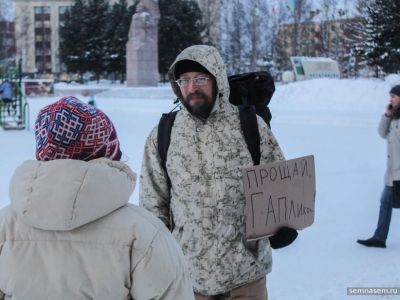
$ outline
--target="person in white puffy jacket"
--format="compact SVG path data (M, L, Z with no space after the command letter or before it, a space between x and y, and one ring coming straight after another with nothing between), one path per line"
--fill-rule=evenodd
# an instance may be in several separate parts
M136 175L126 164L120 161L121 151L115 129L108 117L100 110L73 97L66 97L42 109L35 124L36 150L36 160L26 161L16 169L10 184L11 204L0 210L0 299L108 299L129 299L142 300L157 299L186 300L194 299L193 289L181 249L163 223L144 209L127 203L135 187Z

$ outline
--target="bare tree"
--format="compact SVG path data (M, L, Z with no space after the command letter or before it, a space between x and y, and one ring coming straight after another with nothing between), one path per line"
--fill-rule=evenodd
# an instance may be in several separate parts
M5 21L9 20L10 8L11 3L10 2L9 0L0 0L0 21Z
M221 8L224 12L222 22L221 48L221 52L227 62L228 69L228 73L239 73L252 71L264 67L267 56L271 55L272 32L270 16L270 6L267 0L257 0L251 1L234 0L225 2Z
M221 10L222 1L208 0L198 0L199 6L202 12L202 19L204 26L204 30L202 38L204 44L213 45L219 45L218 37L220 33L218 23Z
M305 20L311 8L311 4L310 4L309 0L297 0L295 2L293 14L293 23L292 44L294 47L294 55L299 55L303 54L302 51L303 46L309 44L308 41L304 41L304 27L301 26Z
M243 2L239 0L232 0L232 1L224 3L224 13L222 27L222 31L223 33L221 41L221 52L226 62L228 74L240 73L244 71L244 62L245 34L244 17L245 13L244 9Z
M279 2L277 7L273 7L273 12L271 15L271 57L273 61L277 64L277 68L282 69L290 69L290 62L286 49L288 47L287 40L287 36L284 34L282 34L282 25L289 22L290 17L289 11L285 7L284 3Z
M271 37L272 33L270 23L270 14L269 7L266 1L254 0L249 9L248 8L250 17L247 26L247 30L249 33L250 40L249 59L249 71L253 71L259 68L261 61L265 61L267 55L270 51L270 45L272 41Z
M34 43L33 25L34 22L30 14L29 5L22 4L16 7L15 32L16 52L16 60L22 59L22 69L26 72L34 72L35 65L30 65L28 59L29 55L33 56L35 54L28 51L33 51L34 47L30 46Z
M326 56L330 56L331 52L331 41L332 41L331 37L334 33L335 32L331 32L335 30L333 26L332 28L332 23L336 18L336 11L337 1L335 0L322 0L321 5L321 12L323 20L322 24L321 25L321 40L323 48L323 54Z
M10 0L0 0L0 66L7 67L13 64L14 60L14 53L15 45L14 40L15 42L14 35L14 24L12 21L12 8L13 6Z

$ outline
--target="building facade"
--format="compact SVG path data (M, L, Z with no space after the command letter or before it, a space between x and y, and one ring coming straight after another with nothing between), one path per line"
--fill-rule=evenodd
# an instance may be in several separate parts
M357 17L352 18L313 22L306 22L294 24L285 24L280 27L278 35L279 37L277 46L280 51L279 56L288 64L283 66L289 68L290 57L295 56L302 56L313 57L326 56L338 61L341 71L344 76L353 76L354 68L358 58L352 54L352 48L359 42L366 39L366 34L361 28L365 26L367 20Z
M22 69L24 73L39 73L44 74L59 73L61 70L59 55L59 28L63 21L63 16L67 10L72 4L74 0L55 0L51 1L31 0L15 0L15 29L16 51L16 59L22 59Z
M0 67L6 67L10 65L12 65L15 60L15 29L14 22L2 21L0 21Z
M65 13L75 0L15 0L15 26L16 60L22 59L22 69L24 73L57 74L64 71L61 64L59 54L59 47L60 43L59 30L64 21ZM118 0L111 0L110 4L114 3ZM127 2L132 4L134 0L128 0Z

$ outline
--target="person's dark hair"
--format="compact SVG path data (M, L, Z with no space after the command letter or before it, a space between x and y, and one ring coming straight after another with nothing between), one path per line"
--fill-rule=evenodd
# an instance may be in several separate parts
M400 85L395 85L397 86L392 87L390 91L390 93L396 95L400 97Z

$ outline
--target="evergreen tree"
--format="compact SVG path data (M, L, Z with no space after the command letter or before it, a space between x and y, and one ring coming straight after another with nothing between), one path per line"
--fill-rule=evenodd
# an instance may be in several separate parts
M5 55L4 56L5 51L2 49L6 49L7 47L5 42L5 38L3 34L3 31L2 33L0 28L0 68L2 64L2 60L4 59Z
M84 56L86 61L86 70L95 73L96 79L99 80L100 75L105 69L105 64L104 55L106 48L107 39L106 30L106 25L108 20L109 8L108 0L87 0L87 6L84 12L84 17L82 21L82 25L86 32L87 38Z
M349 77L359 77L359 70L364 68L367 63L365 56L362 54L365 52L366 46L365 41L367 38L366 23L367 25L368 15L366 9L368 0L358 0L357 2L356 9L357 13L351 22L347 22L344 29L345 31L345 41L344 41L346 45L351 45L347 54L349 58L348 63L342 67L342 72L347 72Z
M66 67L68 71L80 74L84 73L86 69L86 61L84 56L86 49L86 41L88 33L83 25L82 21L84 17L84 13L86 6L83 0L75 0L75 2L65 14L65 20L64 24L60 29L60 60Z
M107 43L106 57L105 59L107 72L115 75L119 75L122 82L126 71L126 43L128 42L129 34L129 29L132 21L132 17L136 10L137 2L130 6L128 6L126 0L120 0L112 6L108 20L106 29Z
M108 9L109 11L108 1L102 0L75 0L74 5L65 13L65 23L60 29L60 58L67 68L68 72L75 72L82 75L85 72L93 72L98 80L104 69L104 52L106 43L105 26L108 16Z
M105 53L106 71L112 74L119 75L122 82L126 71L126 46L129 36L129 32L132 16L136 10L137 2L128 7L126 0L120 0L112 6L108 19L106 28L107 44L106 42L107 47Z
M170 66L178 54L185 48L191 45L202 43L201 34L204 28L202 21L202 17L201 12L197 3L195 0L159 0L159 7L160 15L158 35L159 39L158 43L159 53L159 71L162 76L166 75Z
M396 0L374 0L367 6L367 10L369 18L367 26L367 32L369 35L365 45L364 54L370 65L380 67L386 72L399 72L400 68L400 35L398 34L400 31L400 1Z
M108 0L75 0L75 3L65 15L65 24L60 30L60 57L69 72L75 72L79 74L86 72L93 72L98 80L102 73L120 75L121 81L126 70L126 44L132 17L136 9L137 1L129 7L126 0L120 0L110 7Z

